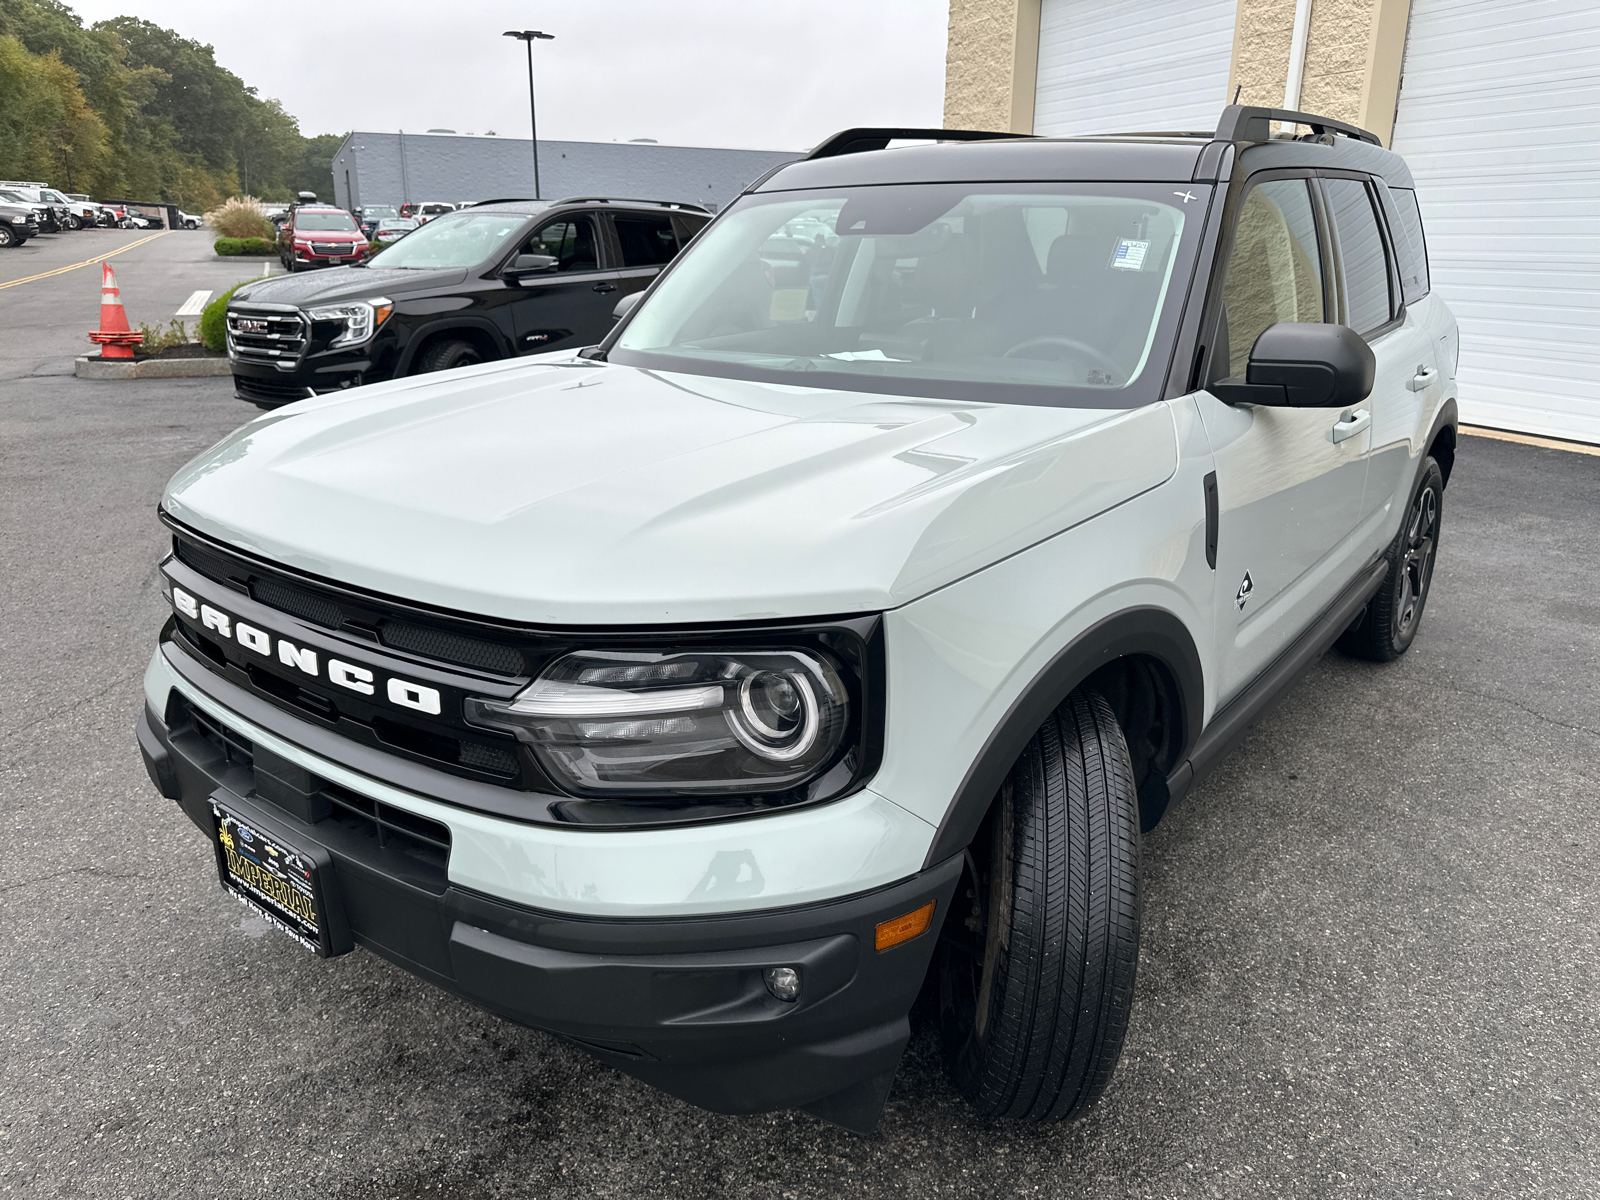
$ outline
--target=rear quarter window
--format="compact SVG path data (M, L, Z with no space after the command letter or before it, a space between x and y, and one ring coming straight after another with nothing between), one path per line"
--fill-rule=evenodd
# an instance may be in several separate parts
M1406 304L1415 304L1428 294L1431 287L1423 227L1415 191L1391 186L1386 188L1395 218L1393 231L1402 283L1403 297Z

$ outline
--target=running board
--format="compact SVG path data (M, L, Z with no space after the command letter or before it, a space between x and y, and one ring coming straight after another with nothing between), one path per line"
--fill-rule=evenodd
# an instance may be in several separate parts
M1350 625L1383 583L1391 564L1386 554L1366 569L1304 634L1273 661L1252 683L1217 713L1199 736L1188 758L1168 775L1169 803L1176 801L1215 768L1267 712L1270 707L1290 689Z

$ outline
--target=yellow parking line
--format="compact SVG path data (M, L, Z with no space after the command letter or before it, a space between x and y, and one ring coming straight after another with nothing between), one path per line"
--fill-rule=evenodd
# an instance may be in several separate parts
M99 256L27 277L0 283L1 290L63 273L86 266L98 264L111 257L137 247L165 235L168 231L160 231Z
M1600 446L1573 441L1522 434L1486 427L1480 427L1463 424L1459 427L1462 434L1594 456L1600 456Z

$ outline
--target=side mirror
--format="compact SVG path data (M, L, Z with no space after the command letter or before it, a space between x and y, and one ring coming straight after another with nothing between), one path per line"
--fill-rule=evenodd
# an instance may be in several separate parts
M1345 408L1359 403L1369 396L1375 383L1376 359L1367 342L1347 326L1318 323L1279 322L1268 327L1256 340L1248 361L1246 380L1224 379L1207 389L1227 404L1244 403L1278 407L1319 408Z
M552 271L558 266L559 260L553 256L534 254L518 254L501 273L505 278L515 280L527 276Z
M640 291L623 296L614 306L612 314L614 320L619 321L626 317L637 305L644 293Z

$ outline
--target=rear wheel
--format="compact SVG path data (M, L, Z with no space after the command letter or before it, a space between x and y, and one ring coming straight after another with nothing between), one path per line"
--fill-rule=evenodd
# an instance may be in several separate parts
M1342 634L1336 644L1340 650L1353 656L1379 662L1393 661L1409 648L1418 630L1429 591L1436 557L1442 511L1443 475L1434 458L1427 457L1400 528L1390 551L1390 569L1383 583L1356 621Z
M1122 1049L1135 985L1140 919L1139 809L1132 767L1124 736L1103 696L1082 690L1073 693L1041 727L1014 766L973 849L941 946L941 1021L948 1069L959 1091L984 1115L1043 1122L1073 1117L1096 1100L1108 1083Z
M466 341L458 339L444 339L426 348L419 359L415 373L427 373L480 363L484 361L484 357L476 346Z

